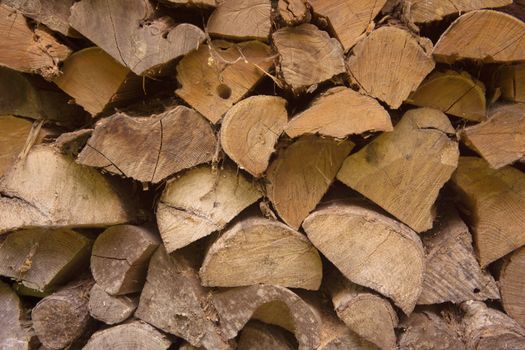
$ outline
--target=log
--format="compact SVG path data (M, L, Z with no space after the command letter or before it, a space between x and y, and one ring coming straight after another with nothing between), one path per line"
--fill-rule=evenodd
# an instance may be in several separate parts
M0 177L7 173L16 161L21 152L24 150L27 139L31 131L33 123L25 119L7 115L0 115L0 149L3 151L0 154Z
M54 143L55 148L62 154L68 155L76 157L83 147L84 148L88 140L91 136L93 132L93 129L80 129L75 131L67 133L63 133L58 137L56 139Z
M5 283L0 280L0 310L2 310L2 315L0 318L0 348L8 350L8 349L19 350L28 350L33 349L36 344L35 334L31 329L31 325L29 321L28 323L26 310L24 309L20 300L16 293Z
M344 138L350 135L369 132L392 131L393 129L389 114L376 100L345 87L335 87L327 90L315 99L306 110L293 117L288 123L285 128L286 134L292 138L298 137L305 134L318 134L330 137L339 138Z
M525 23L506 13L490 10L476 10L463 15L453 22L441 36L434 49L433 54L436 61L447 63L452 63L458 60L469 59L485 62L502 62L521 61L525 60Z
M237 349L240 350L265 350L269 349L278 350L294 350L298 348L294 339L289 339L292 337L290 333L286 332L283 328L266 324L255 320L249 322L245 325L240 333Z
M344 184L361 193L417 232L422 232L431 228L435 215L433 206L438 196L440 188L449 180L457 165L459 154L457 141L450 139L448 135L456 132L443 112L427 108L407 111L392 132L383 134L345 160L337 176Z
M279 17L285 24L289 26L298 25L302 23L309 22L311 19L311 14L306 0L278 0L277 6L277 10Z
M84 165L100 168L112 173L135 179L142 182L158 183L170 176L180 171L212 160L217 141L213 130L207 121L199 114L185 106L177 106L157 115L139 117L131 116L125 113L118 113L99 122L87 144L78 157L77 162Z
M435 64L431 56L432 44L429 39L415 37L408 31L392 26L386 26L373 31L355 46L352 54L347 61L348 72L350 76L350 82L358 86L360 91L367 95L374 97L386 103L394 109L398 108L420 84L423 80L433 69Z
M328 189L343 161L347 157L354 145L351 141L338 141L312 136L303 136L279 153L268 169L266 178L267 182L266 189L267 195L279 215L287 225L294 229L298 229L304 219L316 206Z
M499 88L503 99L514 102L525 102L525 64L515 64L517 65L502 66L497 69L495 75L495 88Z
M306 23L295 27L284 27L272 33L272 41L278 52L279 56L279 64L277 68L279 73L282 77L287 85L295 92L301 92L307 89L311 86L328 80L337 75L345 72L345 65L343 57L343 50L340 43L334 38L330 38L327 32L318 29L315 25Z
M524 328L525 328L525 280L524 276L525 270L525 248L522 247L514 252L506 258L500 273L499 283L501 294L502 302L505 312Z
M131 316L137 307L139 299L127 296L115 296L108 294L100 285L95 284L91 290L88 306L90 315L95 319L103 322L109 325L117 324L125 321Z
M169 17L155 18L154 7L149 1L139 0L129 0L124 7L120 0L83 0L72 5L70 21L71 26L137 75L147 75L161 73L163 66L197 48L205 40L205 34L200 28L188 23L175 25Z
M436 109L448 114L472 121L482 121L486 119L486 108L485 89L484 85L481 81L474 79L466 72L459 72L451 70L441 72L436 72L429 75L413 93L407 98L407 103L422 107L428 107Z
M188 6L207 9L208 8L212 8L216 6L216 0L160 0L158 1L166 5L177 6L183 5Z
M140 291L145 281L149 260L152 255L160 244L160 240L153 231L145 227L126 225L118 225L106 229L96 240L93 246L91 258L91 271L96 282L103 290L112 295L122 295Z
M168 183L160 198L157 208L157 222L161 236L167 251L170 253L191 243L209 235L213 232L221 230L229 222L243 210L258 200L262 195L257 188L242 175L229 168L225 168L216 172L210 167L206 166L192 169Z
M256 177L261 177L268 167L270 157L274 151L274 147L288 120L288 113L286 109L286 100L280 97L272 96L251 96L234 105L225 115L222 122L220 134L221 145L225 153L243 169Z
M280 222L258 217L252 217L240 221L224 232L210 247L200 270L201 283L205 286L220 287L232 287L253 285L261 283L277 285L292 288L301 288L309 290L319 290L322 278L322 263L318 252L306 238L303 234L293 230Z
M355 283L372 289L393 300L407 315L412 312L421 292L425 264L423 247L420 239L416 233L406 226L358 202L337 203L335 202L314 212L304 220L303 227L310 240L319 251L341 271L346 278ZM388 274L383 273L388 270Z
M445 2L437 0L412 0L406 2L406 6L404 10L404 14L409 21L416 23L425 23L442 20L446 16L457 13L461 14L469 11L482 9L485 8L494 8L506 6L512 4L512 0L488 0L483 1L475 0L459 0L445 1Z

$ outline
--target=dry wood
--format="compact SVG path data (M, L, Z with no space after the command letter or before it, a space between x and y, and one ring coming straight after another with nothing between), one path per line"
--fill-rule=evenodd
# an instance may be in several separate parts
M303 136L284 150L280 152L267 171L267 194L277 212L284 222L294 229L298 229L304 219L316 206L331 184L343 161L350 152L354 145L348 141L338 141L312 136Z
M118 113L99 122L86 146L79 155L77 160L80 164L102 168L107 171L144 182L158 183L174 173L212 160L216 145L216 138L213 130L209 124L200 114L184 106L177 106L157 115L138 117L132 117L124 113Z
M120 295L140 291L145 281L148 264L151 256L160 244L160 240L154 232L148 228L129 225L121 225L108 228L97 238L93 246L91 261L91 270L94 278L98 285L104 289L107 293L114 295Z
M240 333L237 349L240 350L266 350L270 349L277 350L293 350L298 349L294 339L289 339L292 337L290 333L286 332L283 328L270 325L254 320L249 322L245 325Z
M486 8L494 8L501 7L512 4L512 0L452 0L448 1L434 0L405 0L405 6L404 13L407 19L415 23L423 23L441 20L448 15Z
M357 84L362 92L385 102L392 108L397 109L420 84L425 77L431 72L435 64L431 57L432 45L429 39L415 37L408 31L392 26L386 26L375 30L355 46L352 53L347 62L348 70L351 82Z
M505 261L500 273L499 285L501 291L502 303L506 313L510 316L523 327L525 327L525 248L522 247L511 254Z
M423 247L419 238L416 233L406 226L374 210L368 208L359 202L350 203L333 203L312 213L304 222L303 226L310 240L328 260L332 262L350 281L375 290L394 301L406 314L410 314L414 308L421 292L425 264Z
M191 6L200 8L201 7L206 8L215 7L216 5L216 0L159 0L160 2L165 4L168 5L173 5L177 6L180 5Z
M214 171L211 167L205 166L190 170L167 184L157 207L157 223L166 249L170 253L214 232L220 230L244 209L258 200L262 195L255 186L242 175L229 168Z
M281 19L285 24L291 26L311 21L311 14L306 0L278 0L277 7L277 11Z
M459 154L457 142L449 138L448 134L453 134L454 130L447 117L441 112L426 107L407 112L396 126L393 132L381 135L362 149L345 160L337 176L339 180L367 197L417 232L422 232L431 229L435 214L433 206L441 187L449 180L457 165Z
M135 310L138 304L138 300L139 299L127 296L113 296L109 294L99 285L95 284L91 290L88 306L90 315L94 318L107 324L111 325L123 322L131 316Z
M258 41L251 41L235 44L220 40L215 40L184 57L177 66L177 79L182 86L175 93L214 124L218 122L226 111L245 96L259 81L273 65L272 51L270 47Z
M525 64L516 64L518 65L502 66L498 68L495 74L495 87L500 89L503 99L515 102L525 102Z
M62 153L68 155L77 156L81 150L86 144L90 136L92 135L93 129L81 129L71 132L63 133L55 139L54 146Z
M15 292L5 283L0 280L0 308L1 312L0 319L0 348L7 350L28 350L33 349L35 344L34 333L31 329L30 324L27 319L27 314L21 303L19 298Z
M253 96L245 99L236 104L226 113L223 119L220 134L221 145L226 154L239 165L241 169L244 169L254 176L259 177L264 173L268 166L269 160L271 155L274 151L274 147L285 126L288 121L288 114L286 108L286 100L280 97L272 96Z
M311 104L308 109L296 115L288 124L285 128L286 134L293 138L306 134L318 134L331 137L340 138L344 138L348 135L379 131L392 131L393 127L388 113L376 100L345 87L335 87L329 89L314 100Z
M0 148L2 151L0 154L0 177L2 177L16 161L19 155L25 147L26 141L32 128L32 122L28 121L28 120L8 115L4 116L0 115Z
M525 23L506 13L490 10L478 10L464 14L451 24L436 44L433 53L434 57L437 61L449 63L462 59L472 59L487 62L500 62L521 61L525 60Z

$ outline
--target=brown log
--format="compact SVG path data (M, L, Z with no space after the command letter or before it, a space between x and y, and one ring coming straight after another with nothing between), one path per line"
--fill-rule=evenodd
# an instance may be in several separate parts
M32 331L31 326L27 319L26 311L23 307L17 294L5 283L0 280L0 310L2 310L2 314L0 318L0 349L27 350L33 349L36 344L34 332Z
M216 0L160 0L160 2L165 4L168 5L177 6L182 5L196 7L201 8L212 8L216 6Z
M112 295L121 295L140 291L145 281L148 264L150 258L160 244L160 240L154 232L148 228L129 225L120 225L108 228L97 238L93 246L91 258L91 270L94 278L98 285L108 293Z
M306 0L278 0L277 7L277 11L279 15L281 20L287 25L291 26L296 25L307 22L311 21L311 14Z
M464 13L469 11L482 9L485 8L494 8L501 7L512 4L512 0L486 0L482 1L478 0L454 0L450 1L430 0L413 0L405 2L404 14L407 19L415 23L424 23L442 20L445 16L457 13Z
M240 333L237 349L240 350L265 350L269 349L278 350L293 350L297 349L297 345L296 345L292 335L284 330L283 328L266 324L265 323L253 320L249 322L245 325Z
M525 64L515 64L517 65L502 66L497 69L495 75L495 87L500 89L503 99L515 102L525 102Z
M433 207L442 186L449 180L457 165L459 153L458 143L447 135L456 132L443 112L427 108L407 111L392 133L384 133L362 149L345 160L337 176L340 181L373 201L417 232L422 232L431 229L435 214Z
M525 248L522 247L514 252L506 258L500 273L499 286L500 286L502 302L505 312L524 328L525 326L525 280L524 276L525 272Z
M59 151L61 153L66 155L77 156L83 147L84 148L88 140L91 136L93 132L93 129L80 129L75 131L61 134L60 136L55 139L54 145Z
M0 154L0 177L7 173L25 147L27 139L32 129L32 123L25 119L7 115L0 115L0 148L2 151Z
M113 296L109 294L99 285L95 284L91 290L88 306L90 315L94 318L107 324L111 325L123 322L131 316L135 310L138 304L138 300L139 299L127 296Z

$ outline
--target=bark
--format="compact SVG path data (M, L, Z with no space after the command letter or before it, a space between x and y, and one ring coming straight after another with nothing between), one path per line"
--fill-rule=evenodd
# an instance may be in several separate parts
M18 296L6 283L0 281L0 310L2 310L0 317L0 348L12 350L28 350L33 349L36 344L36 341L34 333L31 329L31 325L27 319L26 312L22 305Z
M90 292L89 304L88 304L90 316L109 325L121 323L128 319L133 313L137 307L138 303L138 299L133 297L125 296L113 296L105 292L103 288L97 284L95 284Z
M506 258L500 273L499 285L501 292L502 302L505 312L524 328L525 326L525 280L524 276L525 272L525 248L518 249Z
M58 149L60 153L76 157L83 147L84 148L88 140L91 136L93 132L93 129L80 129L75 131L66 133L62 133L59 137L57 137L53 145Z

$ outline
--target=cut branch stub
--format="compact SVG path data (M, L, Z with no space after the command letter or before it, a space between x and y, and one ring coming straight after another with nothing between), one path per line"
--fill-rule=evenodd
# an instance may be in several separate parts
M525 327L525 247L522 247L511 254L505 261L500 273L499 283L501 291L502 303L506 313L510 316L523 327Z
M138 75L157 73L165 64L198 48L205 38L204 32L199 28L191 24L186 23L175 25L168 17L154 18L154 6L147 0L128 0L125 7L120 0L84 0L72 5L70 21L71 26L109 54L118 61Z
M332 262L350 281L375 290L394 301L406 314L410 314L414 308L422 289L423 274L425 265L423 248L420 240L416 233L406 226L358 203L334 203L311 214L302 225L310 240L328 260Z
M2 313L0 320L0 348L2 349L25 350L32 349L36 342L34 332L31 330L29 321L27 318L27 314L18 296L7 284L0 280L0 309Z
M434 58L439 62L452 63L457 60L466 59L480 60L486 62L502 62L521 61L525 60L525 23L515 17L505 13L491 10L478 10L464 14L451 24L449 28L442 34L433 51Z
M89 312L92 317L109 325L120 323L124 321L130 317L136 309L138 302L137 298L134 298L126 296L113 296L105 292L104 289L97 284L95 284L91 290L88 307L89 307Z
M515 64L517 65L503 66L498 68L495 74L495 89L499 88L504 99L509 101L518 102L525 102L525 64Z
M412 0L408 1L405 1L404 15L412 22L417 23L423 23L441 20L448 15L486 8L494 8L501 7L512 4L512 0L452 0L448 1L436 0Z
M251 285L261 283L270 284L293 288L302 288L312 290L317 290L321 284L322 276L322 264L319 254L303 234L293 230L280 222L261 218L249 218L239 222L222 234L210 247L200 270L201 280L204 286L225 287L231 287Z
M294 343L295 343L294 339L289 339L293 336L282 328L254 320L249 322L245 325L240 333L237 349L240 350L266 350L270 349L277 350L293 350L297 348Z
M384 133L362 149L345 160L337 176L339 180L370 199L416 231L421 232L431 229L435 213L433 207L441 188L450 178L456 168L459 155L458 143L446 136L455 132L447 117L442 112L427 108L407 111L392 133Z
M288 114L286 108L286 100L280 97L274 96L253 96L245 99L236 104L226 113L222 122L220 134L221 145L226 154L240 166L254 176L259 177L264 173L268 166L269 160L271 155L274 151L274 146L282 132L284 127L288 121Z
M429 39L416 37L407 31L393 26L387 26L375 30L355 46L352 53L347 62L348 70L351 82L357 84L362 92L385 102L392 108L397 109L420 84L423 80L433 69L435 64L431 56L432 44Z
M131 117L123 113L118 113L112 117L103 119L96 127L86 146L79 155L77 160L80 164L103 168L110 172L135 179L140 181L157 183L169 176L180 171L212 160L217 141L213 130L209 124L200 114L184 106L178 106L160 114L146 117Z

